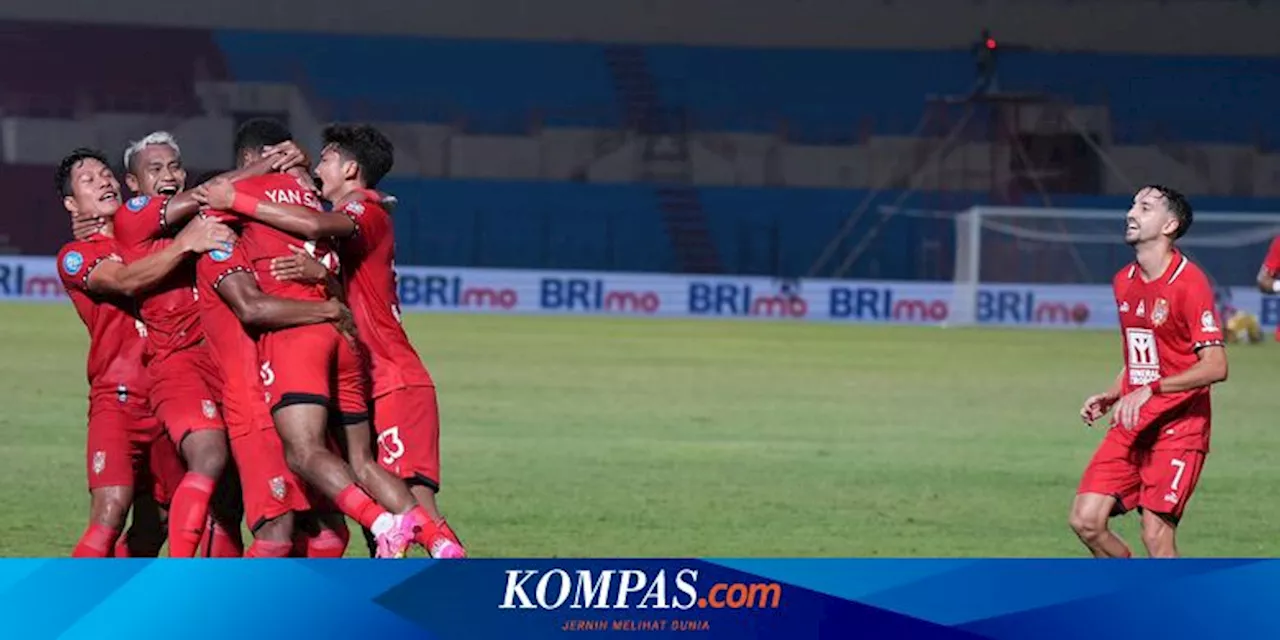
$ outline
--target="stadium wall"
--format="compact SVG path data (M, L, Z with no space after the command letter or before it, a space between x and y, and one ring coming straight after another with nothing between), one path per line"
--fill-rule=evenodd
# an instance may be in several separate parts
M1280 43L1274 36L1274 25L1280 24L1280 5L1273 1L1204 0L986 0L980 3L951 0L632 0L437 0L427 4L414 0L367 0L354 7L348 0L292 0L288 1L224 0L214 3L189 3L158 0L113 0L109 10L82 0L10 0L0 7L0 16L27 19L376 34L404 34L478 38L748 45L753 46L947 49L967 47L985 25L1005 42L1049 49L1248 55L1280 55Z
M457 312L518 315L622 316L664 318L730 318L866 324L946 325L955 288L949 283L913 283L886 281L783 280L763 278L661 275L558 271L494 270L400 267L397 272L402 312ZM1109 286L1066 286L1012 284L981 287L977 295L977 322L980 326L1055 329L1113 329L1118 325L1114 298ZM67 302L52 257L0 258L0 301L37 302ZM1232 289L1233 305L1257 315L1264 326L1274 328L1280 320L1280 297L1263 297L1255 290L1239 286Z

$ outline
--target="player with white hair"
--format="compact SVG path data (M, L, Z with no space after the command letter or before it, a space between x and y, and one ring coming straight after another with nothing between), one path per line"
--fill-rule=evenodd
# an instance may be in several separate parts
M169 551L175 557L194 557L207 526L206 520L214 487L223 472L228 456L227 430L218 407L222 383L206 342L195 290L195 265L190 260L156 288L136 298L147 331L150 357L147 368L152 382L150 402L186 464L188 470L173 495L169 523ZM138 195L124 202L112 220L120 251L127 264L144 258L172 244L175 231L199 212L200 205L189 192L184 192L186 177L178 145L171 134L157 131L130 145L124 154L127 186ZM305 156L294 146L277 146L264 162L223 175L232 180L305 163Z

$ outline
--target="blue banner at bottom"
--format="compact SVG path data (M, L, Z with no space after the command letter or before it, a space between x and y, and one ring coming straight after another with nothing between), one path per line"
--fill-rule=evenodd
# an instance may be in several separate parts
M370 561L348 560L0 560L0 608L13 638L173 637L188 640L226 640L237 637L436 639L549 638L581 633L714 638L1135 638L1259 637L1280 634L1280 620L1270 609L1280 588L1280 562L1267 560L1091 561L1061 560L564 560Z

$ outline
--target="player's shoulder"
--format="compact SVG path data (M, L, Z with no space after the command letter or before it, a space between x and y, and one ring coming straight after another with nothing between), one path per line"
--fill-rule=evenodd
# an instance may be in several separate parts
M141 195L136 195L123 202L117 211L117 216L119 219L120 214L139 214L149 210L154 210L163 207L168 200L166 197Z
M1166 282L1167 286L1187 288L1209 287L1210 283L1207 274L1199 265L1184 254L1180 253L1175 255L1174 263L1171 267L1171 274Z
M1131 262L1117 271L1113 277L1112 282L1114 287L1119 288L1125 285L1136 278L1138 273L1138 266L1136 262Z
M97 235L87 239L71 241L63 245L58 252L56 259L60 275L71 278L82 276L96 264L104 260L120 260L118 247L114 239L107 236Z

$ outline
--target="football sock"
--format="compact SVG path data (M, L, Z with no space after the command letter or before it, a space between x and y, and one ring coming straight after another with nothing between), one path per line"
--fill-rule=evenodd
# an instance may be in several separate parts
M214 479L189 471L184 476L173 496L169 521L169 557L191 558L195 555L207 522L209 503L215 483Z
M264 540L255 540L244 554L244 558L283 558L288 556L293 546L292 542L288 542Z
M374 529L375 533L380 533L379 529L372 527L381 516L391 516L366 493L355 484L351 484L340 492L335 499L336 505L343 513L359 522L363 526ZM379 528L384 532L389 525Z
M114 542L119 535L119 531L96 523L89 525L78 542L72 553L72 558L102 558L110 556Z

